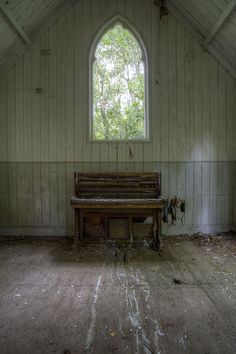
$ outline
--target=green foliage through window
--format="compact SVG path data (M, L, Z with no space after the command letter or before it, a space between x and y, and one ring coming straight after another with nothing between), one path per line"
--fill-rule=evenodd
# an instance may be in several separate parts
M145 107L145 75L144 64L142 61L142 51L137 41L130 31L124 28L120 24L116 24L113 28L108 30L101 39L96 48L95 55L95 61L93 64L93 121L92 125L93 129L93 139L100 140L136 140L145 138L145 121L144 117Z

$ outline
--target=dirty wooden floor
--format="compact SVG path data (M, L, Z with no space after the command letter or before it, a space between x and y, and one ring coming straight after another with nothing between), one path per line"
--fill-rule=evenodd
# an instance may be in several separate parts
M144 247L140 249L108 247L84 247L77 251L71 251L71 245L64 240L42 241L35 240L5 241L0 243L0 354L44 354L51 353L78 354L86 352L91 353L122 353L126 354L141 353L165 353L169 354L188 353L195 354L236 353L236 240L228 238L214 242L199 239L191 240L183 238L168 238L165 242L165 251L160 255Z

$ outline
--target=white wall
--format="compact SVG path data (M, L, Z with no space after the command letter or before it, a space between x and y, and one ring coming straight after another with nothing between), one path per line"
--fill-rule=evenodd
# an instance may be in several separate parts
M187 208L184 228L168 228L167 232L192 232L198 230L226 230L236 223L235 198L234 192L236 144L236 89L235 80L214 58L202 49L185 29L171 14L160 23L158 9L152 1L138 0L126 1L82 0L75 3L34 41L33 45L0 80L0 177L0 234L15 233L39 234L72 233L74 218L68 199L73 193L73 170L157 170L163 172L163 195L170 197L175 194L186 199ZM88 141L88 67L89 49L98 30L117 13L126 18L140 33L146 46L149 60L150 128L150 142L138 143L101 143ZM50 56L40 56L40 48L52 50ZM37 88L42 88L42 94L37 93ZM133 156L130 160L130 148Z

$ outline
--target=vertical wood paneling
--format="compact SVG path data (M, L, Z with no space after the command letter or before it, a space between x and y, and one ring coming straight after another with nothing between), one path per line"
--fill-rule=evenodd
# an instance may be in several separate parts
M6 90L7 86L7 79L5 75L0 81L0 108L1 106L0 115L0 127L1 125L0 134L0 142L1 140L0 149L0 161L4 162L8 160L8 137L7 126L8 128L7 119L7 94Z
M24 87L23 91L24 97L23 107L24 111L24 147L23 160L26 161L31 161L33 160L33 156L32 133L32 125L33 121L32 116L32 75L31 77L32 71L32 53L33 52L29 51L24 55L24 62L23 60L24 66L23 70L24 74Z
M58 225L59 223L59 198L64 200L64 198L62 198L62 195L63 191L60 191L59 188L58 167L58 163L51 163L49 166L49 183L50 193L49 198L50 218L50 225Z
M158 9L154 4L142 0L111 4L101 0L97 2L90 0L77 3L69 8L48 31L44 32L40 40L35 42L31 50L17 62L16 67L11 69L7 75L8 94L7 99L9 109L7 122L11 133L8 137L9 156L8 161L17 161L30 160L32 151L32 161L97 161L101 159L103 144L99 144L100 153L98 157L97 143L88 142L88 81L88 69L89 49L98 28L116 12L116 8L135 26L142 36L147 49L149 62L150 130L152 153L149 144L143 143L144 153L148 160L177 161L199 160L202 155L203 160L229 160L235 138L227 139L227 134L232 135L231 127L234 123L232 116L234 81L218 63L206 52L202 53L199 45L195 43L183 26L171 15L159 22ZM40 56L40 48L52 50L50 56ZM123 149L122 143L117 147ZM138 158L143 160L142 153ZM25 143L25 149L21 148Z
M33 192L34 212L34 221L33 225L40 226L38 225L42 225L42 206L43 208L42 201L42 196L41 177L41 168L39 163L34 163L33 166L33 175L32 173L33 181Z
M226 71L219 64L218 73L218 85L219 89L218 98L219 111L218 118L218 130L217 149L218 147L217 154L217 158L221 161L227 159L226 150L226 117L226 91Z
M34 223L34 203L33 184L33 167L32 163L25 163L24 166L24 185L25 189L24 190L24 194L25 216L25 225L33 225ZM18 206L21 207L21 205Z
M236 111L234 108L236 99L236 95L235 90L236 89L235 82L231 76L227 73L227 90L226 111L226 156L228 156L229 160L235 160L236 145L235 144L235 134L236 128L235 117Z
M41 194L42 210L41 208L42 214L42 225L50 225L50 190L49 188L50 184L49 171L50 173L49 164L47 163L41 163L41 167L40 165L41 171Z
M201 171L201 162L197 162L193 164L193 212L193 224L196 225L201 225L202 223L202 217L201 213L202 207L202 190Z
M193 85L194 81L193 80L194 74L193 69L194 55L193 42L191 38L185 35L185 72L185 90L186 88L185 95L185 114L186 112L185 121L185 132L186 136L185 141L186 145L185 146L185 159L188 161L193 159L194 153L193 133L194 121L194 95L193 90L194 86Z
M21 225L25 225L26 223L26 206L27 208L25 194L26 196L25 179L25 163L18 163L16 166L16 183L17 197L16 195L17 201L17 208L18 224Z
M7 155L8 153L7 160L10 161L16 161L17 152L16 151L16 141L17 137L16 130L16 85L16 78L15 67L13 67L7 74L7 95L6 100L7 98L7 145L8 143L7 150Z
M58 69L58 64L57 31L57 24L55 24L50 28L49 35L49 45L51 52L49 63L49 103L48 101L49 107L49 161L58 161L58 141L57 137L58 131L58 100L59 100L57 88L58 86L58 75L57 77Z
M194 178L194 172L193 163L187 163L186 168L186 188L185 186L186 194L186 208L185 223L188 225L193 225L194 223L194 201L193 196L194 184L193 186Z
M178 161L185 161L185 148L186 144L185 127L185 66L184 43L184 29L178 22L177 29L177 55L176 53L177 59L177 69L176 67L177 75L177 112L178 128L176 133L178 142L177 149Z
M83 26L83 47L80 47L84 54L82 64L83 70L82 75L80 79L82 86L83 84L82 96L83 100L80 108L80 112L82 115L80 120L82 132L82 138L84 150L83 151L83 158L82 156L83 161L90 162L91 165L91 151L92 147L90 143L88 143L88 136L89 138L88 129L88 114L89 96L87 91L86 93L86 87L88 87L88 82L89 76L88 78L89 58L89 49L92 43L92 38L91 34L93 33L92 29L93 25L91 15L92 7L95 3L98 9L99 4L90 0L86 0L88 1L83 0L83 6L84 12L88 15L84 17ZM81 52L78 54L81 55Z
M151 31L152 38L151 55L148 59L148 65L149 99L149 125L149 133L151 142L151 146L153 151L152 154L151 159L155 161L159 161L161 152L160 151L160 142L161 132L160 125L161 127L160 100L161 91L160 78L160 23L158 7L156 5L152 10L152 33ZM148 145L144 144L144 152L145 162L147 157L146 150L150 149L150 144Z
M210 120L209 122L210 116L209 98L210 88L210 58L209 56L205 51L202 55L202 118L202 150L204 153L204 155L202 155L202 160L209 161L210 159Z
M81 13L83 13L83 1L81 1L76 3L75 8L75 54L74 58L75 62L74 66L75 68L75 76L74 80L75 84L74 89L75 114L75 124L74 128L75 132L75 161L83 161L83 152L85 147L83 143L83 122L82 118L83 112L82 108L84 103L83 92L84 94L84 88L81 82L83 82L82 77L84 70L83 63L84 59L82 55L84 48L83 49L84 35L83 29L84 21L84 16L81 16ZM79 19L79 21L76 20Z
M201 161L202 157L205 157L202 153L201 144L202 128L201 111L202 103L201 99L202 83L202 78L201 74L202 68L202 50L200 46L196 43L194 45L194 53L195 57L194 64L194 79L193 77L194 83L194 112L193 135L193 160L196 161Z
M40 109L41 117L41 149L40 153L41 157L40 161L48 161L49 157L49 109L48 105L49 91L49 55L41 55L40 59L41 77L41 86L42 90L41 97L41 111ZM46 30L41 37L40 45L40 49L47 49L49 46L49 34Z
M176 67L177 63L176 52L177 48L176 45L177 41L176 24L176 20L172 17L170 17L168 23L168 58L169 56L168 65L169 70L168 85L168 111L169 129L168 133L169 141L169 161L177 161L178 159L177 155L178 151L178 141L176 132L178 124L177 119L177 94L176 90L177 82L177 72Z
M19 203L18 196L17 174L17 165L15 164L9 164L8 169L8 189L9 193L8 194L9 214L9 221L10 225L18 225L18 220L19 222L18 215L18 207Z
M8 190L9 185L9 181L8 164L6 163L0 163L0 174L1 178L0 189L0 209L1 213L0 220L0 225L9 225L10 223L10 218L9 201L9 197L8 193L9 189Z
M66 171L65 173L66 191L66 205L67 209L66 214L66 222L67 226L75 225L74 224L74 212L71 207L70 203L68 202L71 195L74 195L74 189L73 178L74 178L73 174L75 170L75 168L74 163L67 163L65 166Z
M58 68L57 76L58 80L57 82L58 84L57 89L58 99L57 103L58 105L57 109L58 131L57 137L58 141L57 145L58 147L58 161L64 162L66 159L66 149L65 151L66 143L66 125L65 116L66 112L65 107L66 85L66 19L64 14L59 20L57 24L57 38L61 38L58 42L58 63L57 70Z
M210 160L214 161L217 157L217 142L218 138L217 134L218 130L218 80L218 66L217 62L210 57L209 59L210 61L210 129L209 133L210 153Z
M59 225L66 225L66 217L67 211L66 213L67 208L67 204L68 202L66 194L66 183L65 176L66 174L65 165L64 163L60 163L59 165L58 163L58 211Z
M74 64L75 66L74 59L74 39L75 41L74 34L74 7L70 7L67 11L66 16L66 28L67 32L66 51L66 88L65 86L66 104L66 152L65 161L74 161L74 146L75 142L74 127L74 118L75 120L74 111Z
M159 21L159 8L151 1L141 0L135 1L80 0L71 4L39 39L34 42L32 47L0 81L0 136L1 140L0 153L0 168L1 186L0 205L1 225L22 226L27 225L67 227L73 230L74 216L68 200L73 193L73 170L88 171L142 171L161 170L163 177L163 195L169 198L176 194L180 197L186 199L185 225L205 226L212 225L229 225L233 223L235 209L234 190L236 147L236 83L229 73L195 42L183 26L171 14ZM149 110L150 142L89 142L89 49L98 30L116 14L123 16L135 27L142 37L148 53L149 87ZM50 49L50 55L41 57L39 49Z
M40 75L41 71L40 62L40 44L38 40L33 44L32 51L32 74L31 72L32 80L32 145L33 161L40 161L41 155L40 157L41 128L40 113L41 109L41 96L38 90L42 89L41 88L41 80Z
M169 128L169 117L168 113L169 107L168 97L169 99L168 90L168 85L169 69L168 60L169 56L168 49L168 23L162 21L160 24L160 44L161 48L160 57L160 91L161 89L160 98L160 106L161 122L160 126L161 134L160 138L161 144L161 161L169 161L169 134L168 136Z
M210 202L209 198L210 192L210 177L209 179L210 173L210 163L208 162L202 162L202 177L201 175L202 181L202 223L203 225L207 225L210 224Z
M25 160L24 159L24 139L25 135L24 128L24 116L25 118L24 111L23 89L24 87L24 63L23 58L24 57L20 58L16 64L16 79L15 77L16 82L15 91L16 89L15 104L15 115L16 137L16 160L21 161Z

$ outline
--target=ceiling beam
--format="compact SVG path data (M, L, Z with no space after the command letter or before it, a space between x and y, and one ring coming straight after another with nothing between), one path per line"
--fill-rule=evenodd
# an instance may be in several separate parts
M7 18L8 20L11 24L14 29L20 36L24 41L26 44L30 46L31 45L31 41L27 34L26 33L14 17L10 12L6 5L1 1L0 2L0 7L2 11Z
M204 47L207 47L212 40L223 25L230 14L234 8L236 4L236 0L231 0L231 1L221 15L218 20L215 24L211 31L210 31L203 44Z

